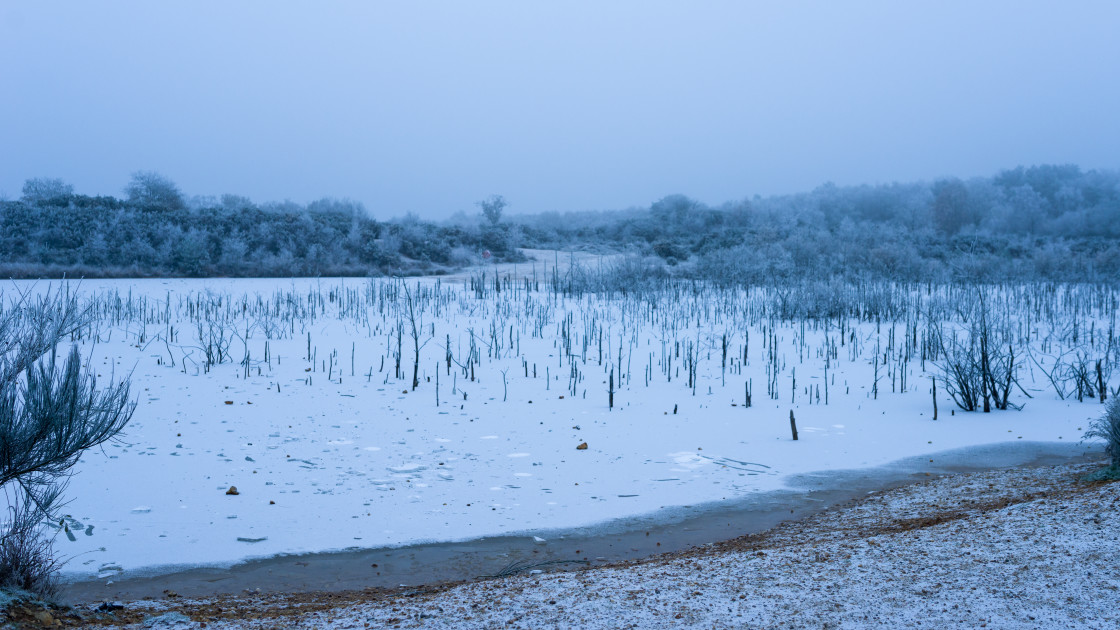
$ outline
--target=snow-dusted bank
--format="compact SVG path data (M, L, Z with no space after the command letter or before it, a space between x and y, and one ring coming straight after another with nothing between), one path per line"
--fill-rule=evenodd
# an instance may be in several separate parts
M1120 506L1120 484L1087 484L1079 480L1100 463L997 470L938 478L886 492L760 534L635 563L567 572L525 573L506 578L390 591L371 589L340 593L245 593L209 598L167 597L128 602L116 610L93 603L60 613L67 619L90 627L329 628L397 627L402 628L636 628L687 627L720 628L888 628L933 626L940 628L1115 628L1120 617L1114 603L1120 575L1114 562L1120 543L1113 534Z
M992 389L1002 388L1010 365L1009 401L1024 408L962 413L946 393L944 356L966 347L982 308L976 288L879 285L743 291L695 285L587 294L544 272L497 283L493 275L464 280L178 280L86 281L77 289L95 306L98 321L76 339L104 379L130 374L140 406L120 442L83 457L68 492L73 499L58 543L68 580L111 579L187 566L231 564L249 557L458 540L515 533L546 539L560 531L638 515L678 517L686 506L743 500L787 487L793 477L817 471L860 469L982 445L1036 441L1038 450L1075 451L1089 419L1099 415L1096 365L1106 388L1118 351L1114 339L1117 293L1099 287L988 287L982 304L994 344L1009 348L994 356ZM960 460L982 467L1015 462ZM799 439L791 440L791 411ZM938 378L934 421L933 376Z

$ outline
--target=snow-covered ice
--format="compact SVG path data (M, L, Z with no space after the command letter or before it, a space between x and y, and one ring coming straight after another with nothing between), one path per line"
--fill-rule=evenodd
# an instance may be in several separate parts
M958 413L939 387L939 420L933 420L929 377L934 366L887 347L890 323L846 320L844 347L836 347L838 330L755 316L749 291L727 297L723 304L682 294L653 304L634 299L560 296L509 285L480 295L467 282L328 280L131 280L82 282L79 292L98 301L99 323L78 342L102 379L130 374L139 409L120 440L84 455L69 486L67 512L83 533L58 541L67 579L80 580L161 571L177 566L228 565L249 557L457 540L518 532L548 540L551 532L635 515L668 514L683 506L735 500L786 487L792 476L817 471L867 468L967 447L1021 441L1075 444L1100 405L1056 397L1038 370L1023 366L1020 380L1032 396L1022 411ZM403 288L416 300L420 357L417 389L412 387L413 332ZM223 335L226 357L206 368L207 336ZM894 367L879 365L878 392L872 393L876 348ZM777 366L776 399L766 395L770 366ZM1104 330L1108 314L1081 314ZM795 415L800 439L790 440L790 411ZM395 372L398 328L401 338L401 374ZM612 368L615 387L613 410L607 406ZM694 387L689 387L689 358L696 363ZM747 382L753 390L751 407L744 406ZM894 335L903 336L906 322L898 321ZM726 334L730 360L721 355Z

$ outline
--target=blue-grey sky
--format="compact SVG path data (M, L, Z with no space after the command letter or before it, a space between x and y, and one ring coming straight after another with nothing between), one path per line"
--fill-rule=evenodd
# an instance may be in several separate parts
M450 1L446 2L0 1L0 193L14 199L29 176L62 177L82 193L119 195L133 170L157 170L177 182L187 195L243 194L257 201L353 197L382 219L410 212L441 219L494 192L506 195L513 213L641 207L667 194L681 192L708 203L808 190L828 180L840 185L990 174L1020 164L1076 162L1085 168L1120 168L1120 2L983 1L867 2Z

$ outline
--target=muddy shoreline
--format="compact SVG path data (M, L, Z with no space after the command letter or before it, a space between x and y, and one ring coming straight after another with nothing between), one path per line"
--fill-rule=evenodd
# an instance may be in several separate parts
M765 531L785 521L796 521L869 494L944 475L997 469L1073 463L1100 455L1100 448L1090 445L1022 442L964 448L896 461L884 466L866 469L829 471L792 476L787 485L792 489L757 493L731 501L661 510L657 513L568 530L540 530L460 542L439 542L398 547L278 556L242 562L229 567L213 567L149 569L150 573L97 580L76 580L63 584L63 600L74 603L163 597L169 591L185 597L205 597L254 592L279 593L334 592L468 581L512 570L551 570L603 565L639 559Z

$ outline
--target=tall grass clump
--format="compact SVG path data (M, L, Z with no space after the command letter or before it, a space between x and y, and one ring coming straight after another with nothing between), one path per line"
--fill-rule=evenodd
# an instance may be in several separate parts
M1120 480L1120 398L1114 397L1107 405L1105 413L1091 422L1089 430L1083 435L1087 439L1100 439L1106 443L1106 451L1112 460L1109 467L1090 475L1089 480Z

